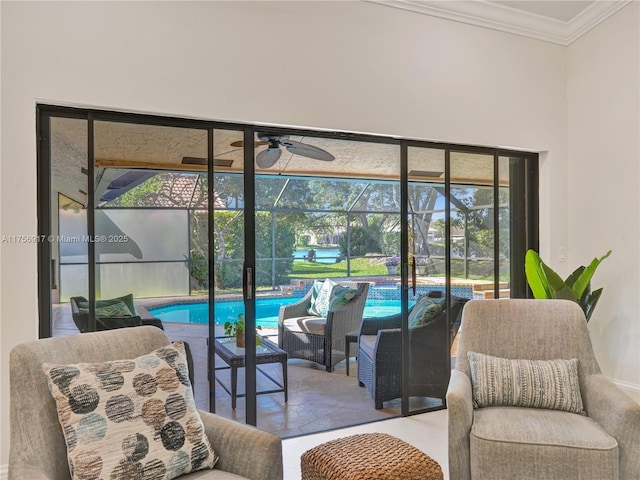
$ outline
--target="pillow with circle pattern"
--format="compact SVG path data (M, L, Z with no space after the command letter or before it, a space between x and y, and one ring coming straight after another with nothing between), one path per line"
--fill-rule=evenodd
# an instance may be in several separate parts
M213 467L217 459L204 431L204 426L196 409L189 378L184 343L176 342L134 359L64 365L43 364L43 369L48 377L50 390L56 402L58 414L67 445L69 466L73 480L104 479L121 479L168 480L190 472Z

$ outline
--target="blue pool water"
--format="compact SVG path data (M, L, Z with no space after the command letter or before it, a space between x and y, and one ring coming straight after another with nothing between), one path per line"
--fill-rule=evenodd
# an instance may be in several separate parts
M204 324L208 324L208 303L187 303L168 306L148 310L151 314L165 322L170 322ZM256 325L266 328L277 328L277 321L280 307L294 302L301 299L290 297L282 297L280 298L265 298L256 300ZM365 306L364 317L379 317L400 313L400 303L396 300L368 300ZM217 301L214 306L215 323L223 324L230 319L235 319L238 313L244 313L244 305L242 301Z
M340 257L340 250L337 248L328 248L323 249L319 249L315 250L317 263L328 263L332 264L337 262ZM306 256L308 255L308 250L296 250L294 253L294 260L306 260Z

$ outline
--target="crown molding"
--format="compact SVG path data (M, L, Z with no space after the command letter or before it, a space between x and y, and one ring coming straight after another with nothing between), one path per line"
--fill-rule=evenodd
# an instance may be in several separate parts
M631 2L633 0L602 0L596 1L568 22L558 20L486 1L477 1L465 0L461 1L423 0L367 0L373 3L478 26L528 37L565 46L570 44L584 34Z

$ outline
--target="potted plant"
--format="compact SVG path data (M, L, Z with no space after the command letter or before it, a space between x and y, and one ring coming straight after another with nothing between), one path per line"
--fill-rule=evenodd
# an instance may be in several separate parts
M239 313L236 319L231 318L225 322L224 327L225 335L232 336L236 336L236 343L237 347L241 348L245 348L245 321L243 313ZM259 335L256 335L256 345L261 345L261 339ZM263 328L257 325L256 330L260 330Z
M583 310L588 323L602 292L602 287L591 292L591 279L599 264L611 254L611 250L600 258L594 258L588 267L580 266L563 281L559 275L543 262L537 252L533 250L528 250L525 257L525 272L527 280L535 299L567 299L578 303Z
M415 256L416 272L422 275L426 275L427 273L429 261L429 257L423 256Z
M392 255L394 256L388 257L385 260L385 264L387 267L389 275L390 274L396 274L397 272L397 267L398 267L400 263L400 258L396 255Z

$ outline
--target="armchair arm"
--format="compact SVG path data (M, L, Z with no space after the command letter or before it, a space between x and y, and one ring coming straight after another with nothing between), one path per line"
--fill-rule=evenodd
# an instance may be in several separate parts
M280 307L278 323L281 327L283 320L288 318L299 317L307 315L307 310L309 307L311 302L310 301L312 294L313 286L303 298L296 302L291 304Z
M586 377L583 392L583 402L588 415L617 440L619 446L620 460L620 479L640 478L640 433L640 405L618 388L602 374L593 374Z
M219 458L216 468L245 477L251 480L282 480L283 476L282 450L281 439L277 436L247 425L243 424L203 411L198 411L205 426L205 431L216 454Z
M26 465L19 466L10 466L8 474L8 480L22 480L26 479L33 480L54 480L52 476L51 478L48 473L35 467Z
M452 370L446 397L448 413L449 459L450 479L468 480L471 478L470 461L470 433L473 420L472 388L470 379L464 372L457 370Z

